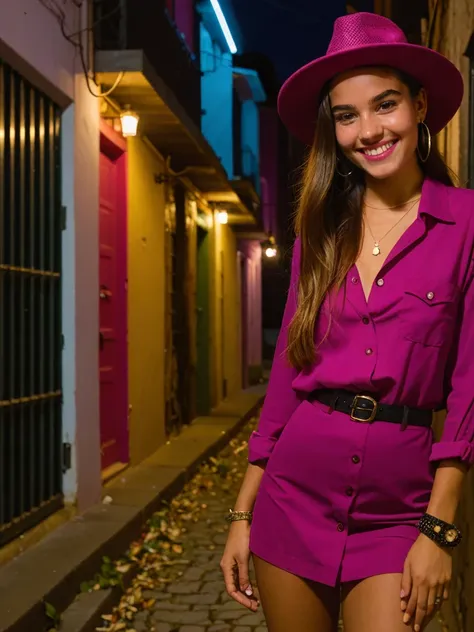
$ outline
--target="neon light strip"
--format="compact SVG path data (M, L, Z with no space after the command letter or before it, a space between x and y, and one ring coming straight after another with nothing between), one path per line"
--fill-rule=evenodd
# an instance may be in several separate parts
M220 6L218 0L210 0L220 26L224 35L231 54L235 54L237 52L237 48L228 25L224 15Z

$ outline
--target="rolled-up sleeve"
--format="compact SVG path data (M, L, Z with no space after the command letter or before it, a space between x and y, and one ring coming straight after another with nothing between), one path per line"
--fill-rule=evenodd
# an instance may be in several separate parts
M465 286L460 311L460 325L452 352L452 360L448 365L449 369L447 377L447 413L441 440L433 445L430 461L439 461L447 459L459 459L469 467L474 463L474 261L472 261Z
M300 241L297 237L293 249L290 284L281 327L277 342L266 396L257 430L253 432L249 440L249 462L255 464L265 464L269 457L285 425L301 401L299 397L292 387L292 382L298 374L298 370L292 367L286 358L287 338L288 327L296 310L297 302L298 282L300 267Z

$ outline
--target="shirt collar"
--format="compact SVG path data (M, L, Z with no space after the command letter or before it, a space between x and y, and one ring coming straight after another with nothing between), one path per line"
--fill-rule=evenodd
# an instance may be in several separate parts
M419 209L419 215L429 215L441 221L448 223L456 223L450 208L450 201L448 193L449 187L426 176L422 188L422 192Z

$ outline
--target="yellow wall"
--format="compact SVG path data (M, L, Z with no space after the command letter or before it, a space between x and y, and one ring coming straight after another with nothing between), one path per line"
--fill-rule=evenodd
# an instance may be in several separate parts
M223 399L223 379L227 384L227 396L231 397L242 389L242 368L240 323L241 319L241 294L238 274L237 251L237 240L231 228L227 225L221 225L215 218L212 243L213 257L213 275L211 289L213 308L211 320L212 352L212 404L215 405Z
M130 423L130 442L131 464L137 464L157 449L165 440L164 362L165 334L165 187L154 182L154 174L163 171L163 164L158 155L139 138L128 139L128 335L129 369L129 402L131 406Z
M449 165L459 179L461 186L467 185L468 172L467 168L468 160L469 114L469 103L468 96L470 80L469 75L469 60L464 56L474 25L474 7L471 3L458 0L450 0L442 10L441 5L434 0L429 0L431 15L430 19L431 29L429 46L447 56L463 73L466 96L459 112L443 132L438 136L438 144Z
M444 153L449 165L458 176L462 186L466 186L468 178L469 111L469 88L470 84L469 69L469 61L465 54L472 33L474 29L474 3L463 0L450 0L445 3L445 9L440 11L440 2L436 12L432 31L431 46L445 55L460 69L463 75L465 88L465 97L459 113L448 126L446 132L440 135L440 148ZM435 0L430 0L430 7L433 19L433 11L436 6Z
M188 194L186 206L186 220L187 250L188 260L186 282L187 309L189 328L189 342L190 346L189 353L190 375L190 412L193 419L196 415L196 389L197 353L196 326L197 328L197 264L197 227L196 223L197 209L196 203Z
M391 13L391 0L374 0L374 12L385 16L390 17Z

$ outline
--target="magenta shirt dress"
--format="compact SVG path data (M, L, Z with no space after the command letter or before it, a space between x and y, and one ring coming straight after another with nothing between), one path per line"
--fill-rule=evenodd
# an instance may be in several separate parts
M254 509L250 541L251 553L293 574L331 586L380 574L402 572L404 561L418 534L416 523L427 509L437 461L458 458L469 467L474 461L474 252L474 191L448 187L426 178L423 187L418 216L389 254L366 301L356 266L349 271L342 291L324 301L316 322L315 340L318 345L326 334L331 303L333 320L328 338L320 345L317 360L310 370L298 372L286 360L287 327L295 311L300 260L300 240L295 241L290 287L267 394L257 431L249 438L249 463L266 464ZM361 423L316 401L307 401L308 392L324 388L343 388L356 392L374 394L378 401L426 409L448 408L441 442L434 443L431 429L384 422Z

